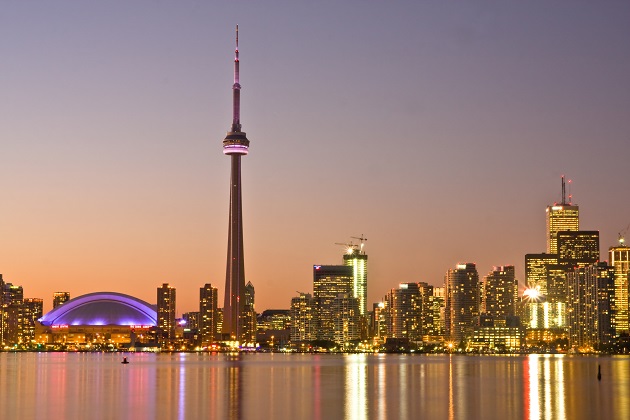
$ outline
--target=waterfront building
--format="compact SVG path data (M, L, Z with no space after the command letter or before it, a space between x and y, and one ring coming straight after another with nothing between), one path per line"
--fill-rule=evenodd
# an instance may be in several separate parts
M255 311L255 289L252 283L248 282L245 288L245 303L243 309L242 319L243 323L243 333L241 343L242 344L248 347L255 347L256 343L257 323L257 315Z
M218 316L217 312L218 306L218 292L217 288L208 283L200 288L199 307L199 332L201 344L202 346L206 346L214 342L217 338L217 326Z
M53 297L53 309L62 304L70 300L70 293L68 292L54 292Z
M525 344L525 330L521 327L519 318L514 316L507 316L500 320L495 320L490 316L482 315L479 326L475 326L472 338L468 343L468 348L478 351L484 350L497 351L513 351L521 349Z
M334 341L334 319L336 315L334 311L334 300L340 295L353 295L353 267L343 265L339 266L331 265L315 265L313 268L313 283L314 297L318 316L317 339Z
M475 263L467 263L465 264L457 264L455 269L449 269L445 277L445 334L447 339L452 341L456 344L472 336L473 328L476 320L479 314L479 278Z
M232 87L233 101L232 125L223 142L223 153L231 158L229 225L227 261L222 330L225 339L235 342L251 342L256 330L251 328L255 325L255 316L252 324L250 314L246 316L247 309L245 308L247 297L244 268L241 174L241 157L248 154L249 144L246 133L241 131L240 110L240 79L238 39L238 25L236 31L236 45L234 63L234 82Z
M615 312L614 317L614 324L617 337L623 334L630 334L629 299L628 300L629 290L630 268L630 247L624 245L623 240L620 240L619 246L609 247L609 262L614 270L614 282L615 294L613 307Z
M312 341L317 339L317 319L316 302L312 295L308 293L300 293L299 296L291 298L291 329L290 338L293 343L305 342Z
M481 312L489 316L494 320L504 319L509 316L514 316L516 304L518 297L518 282L515 277L515 269L511 264L506 266L495 266L492 271L485 276L482 284L481 301Z
M4 282L0 273L0 344L4 345L15 344L19 343L20 333L20 329L22 325L23 303L23 287Z
M22 313L20 317L21 323L19 330L18 342L22 344L29 345L35 340L35 324L43 315L43 299L35 298L25 298L23 301L22 307L20 308Z
M157 317L158 339L158 344L164 347L173 343L176 337L175 333L176 327L176 289L165 282L162 286L157 288Z
M615 335L612 321L614 316L613 312L614 288L614 268L604 262L582 267L577 267L568 273L567 279L568 293L568 300L567 313L569 332L569 342L571 346L589 350L596 349L601 345L609 344Z
M423 341L423 336L435 336L434 325L434 313L431 307L431 298L433 294L433 287L424 282L419 283L401 283L398 288L391 289L386 298L387 305L389 312L388 338L401 339L407 339L412 342L418 342Z
M374 303L373 306L373 310L371 311L372 317L371 323L372 331L371 335L377 343L384 343L388 336L388 326L390 322L390 313L386 298L382 302Z
M334 314L333 321L333 341L342 348L347 348L349 343L360 339L360 308L359 299L350 294L339 294L333 301L332 310Z

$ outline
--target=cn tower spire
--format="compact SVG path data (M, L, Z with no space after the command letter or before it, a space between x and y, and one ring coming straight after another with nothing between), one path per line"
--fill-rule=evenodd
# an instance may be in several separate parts
M234 65L234 73L233 96L233 120L232 124L231 131L236 132L241 132L240 115L240 90L241 88L239 80L240 79L239 70L239 61L238 38L238 25L236 25L236 43Z

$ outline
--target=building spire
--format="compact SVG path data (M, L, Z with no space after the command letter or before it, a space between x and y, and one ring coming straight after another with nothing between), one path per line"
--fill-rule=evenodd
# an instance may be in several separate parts
M238 38L238 25L236 25L236 43L234 65L234 73L233 96L233 121L231 129L232 132L241 132L240 115L240 93L241 85L240 87L239 66L239 61Z

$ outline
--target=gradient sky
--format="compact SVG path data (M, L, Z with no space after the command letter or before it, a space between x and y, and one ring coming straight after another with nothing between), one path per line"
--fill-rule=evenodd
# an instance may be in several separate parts
M199 287L210 281L223 294L227 246L229 159L222 154L222 140L230 125L234 25L240 26L243 129L251 141L250 154L243 158L244 227L246 278L256 286L256 309L287 308L296 291L312 292L312 264L340 264L343 249L335 244L365 234L369 259L368 302L375 302L398 283L424 281L441 286L445 271L459 262L476 262L481 277L495 265L514 264L522 284L524 255L545 250L545 207L560 199L560 175L571 178L574 203L580 205L582 230L600 230L602 251L617 243L617 233L630 223L630 1L263 1L215 2L191 1L4 1L0 5L0 192L0 270L6 281L24 286L25 297L42 297L50 310L53 291L69 291L73 297L95 291L118 291L155 303L157 286L166 281L177 288L179 312L198 310Z

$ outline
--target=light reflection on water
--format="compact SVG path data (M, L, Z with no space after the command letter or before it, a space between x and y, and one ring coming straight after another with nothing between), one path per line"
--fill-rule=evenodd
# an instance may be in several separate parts
M130 365L122 365L120 354L56 353L0 353L0 418L44 419L73 418L109 419L114 418L180 419L201 418L218 419L283 418L332 419L447 418L451 419L484 418L537 419L630 418L630 357L573 357L557 355L501 356L414 355L202 354L129 354ZM601 364L602 380L597 380L597 366Z

